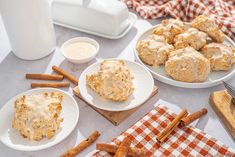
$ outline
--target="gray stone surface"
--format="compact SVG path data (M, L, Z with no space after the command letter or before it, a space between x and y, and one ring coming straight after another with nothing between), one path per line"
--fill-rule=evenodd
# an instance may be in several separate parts
M12 53L3 24L0 18L0 107L2 107L9 99L17 94L30 89L30 80L25 79L25 73L52 73L51 66L53 65L57 65L77 76L90 64L100 59L111 58L121 58L130 60L134 60L133 50L135 39L139 36L141 32L155 24L159 23L159 20L147 21L139 18L134 27L124 38L117 40L106 39L57 26L55 28L57 40L57 48L52 54L42 59L33 61L26 61L16 58L14 54ZM0 143L0 157L8 156L11 157L15 156L20 157L36 157L49 156L51 157L58 156L64 151L78 143L96 129L101 132L101 136L98 141L101 142L108 142L133 124L151 110L158 99L162 99L175 104L182 108L186 107L191 112L195 111L200 108L204 107L208 108L209 112L207 116L201 119L195 125L232 148L235 148L234 142L217 116L211 108L208 103L209 94L213 91L223 89L222 85L204 89L187 89L175 87L165 84L155 80L155 84L159 87L159 94L153 98L136 112L118 126L114 126L100 115L80 100L75 98L78 103L80 110L80 117L76 128L68 138L67 138L57 145L45 150L33 152L25 152L13 150ZM68 39L78 36L84 36L93 38L100 43L100 51L96 59L87 64L79 65L75 65L65 60L61 54L60 49L61 44ZM95 148L94 144L79 155L81 157L88 155ZM72 88L67 88L63 90L70 92L72 94ZM234 77L228 82L235 84L235 79ZM2 123L4 123L4 119L0 118Z

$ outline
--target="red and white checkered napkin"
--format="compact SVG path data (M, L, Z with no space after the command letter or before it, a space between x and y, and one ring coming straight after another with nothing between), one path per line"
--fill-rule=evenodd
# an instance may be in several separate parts
M191 126L189 126L182 128L179 127L174 130L164 143L158 144L156 140L156 135L164 129L174 118L177 115L162 105L158 105L155 109L150 112L130 128L128 129L112 141L113 144L118 144L128 135L130 135L132 142L132 147L144 148L148 150L147 157L154 156L158 157L163 156L212 156L221 157L219 156L235 157L235 150L226 146L221 142L200 130ZM107 153L103 151L99 151L94 154L93 157L109 157L113 155Z
M183 21L190 21L196 17L197 16L202 14L206 14L210 17L215 20L218 25L221 26L221 30L231 38L235 41L235 0L122 0L123 2L127 4L128 7L132 8L136 11L143 17L147 19L154 19L170 15L175 18L181 19Z

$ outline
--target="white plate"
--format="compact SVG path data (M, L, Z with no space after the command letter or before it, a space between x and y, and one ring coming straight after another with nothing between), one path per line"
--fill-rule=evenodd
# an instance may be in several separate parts
M123 30L120 34L116 36L112 36L107 34L103 34L98 32L91 31L84 28L80 28L76 27L66 24L54 20L53 23L57 25L58 25L72 29L76 30L90 34L92 34L98 36L99 36L110 39L117 39L121 38L127 34L133 26L135 23L137 19L137 18L136 14L132 13L129 13L129 16L127 20L129 21L129 24L126 29Z
M234 75L235 71L235 65L233 65L231 69L228 71L214 71L209 74L208 78L205 82L197 83L190 83L173 80L172 78L166 75L164 68L164 66L160 66L159 68L154 67L144 64L139 57L137 52L136 47L137 42L147 37L152 32L154 28L158 26L157 24L156 26L152 27L149 29L145 31L140 35L135 44L134 51L135 57L139 63L140 63L143 65L152 73L153 77L162 82L175 86L186 88L202 88L211 87L219 84L229 79ZM225 43L233 46L234 48L235 46L235 44L230 38L226 36L225 41Z
M98 71L100 64L100 62L95 63L90 66L86 69L83 72L80 76L79 81L79 91L86 102L97 108L109 111L120 111L129 110L133 108L137 107L147 100L150 96L153 90L154 85L154 81L149 71L141 65L137 63L125 60L125 64L132 72L134 76L133 82L135 89L132 95L130 95L127 101L119 102L115 102L110 100L106 100L104 99L86 85L86 75L92 74Z
M78 121L79 115L79 109L77 104L73 97L63 91L58 89L48 88L37 88L39 89L35 89L27 91L18 95L11 99L1 108L0 112L0 116L2 120L0 124L0 140L7 146L17 150L28 151L32 151L41 150L52 146L60 142L64 139L72 132L76 125ZM64 97L62 104L62 108L61 117L65 119L64 120L61 124L61 128L58 130L53 138L49 140L45 138L43 140L39 141L32 141L32 142L28 140L23 138L16 130L12 128L11 124L13 116L15 112L14 105L15 100L22 95L37 94L45 92L54 92L56 91L62 93Z

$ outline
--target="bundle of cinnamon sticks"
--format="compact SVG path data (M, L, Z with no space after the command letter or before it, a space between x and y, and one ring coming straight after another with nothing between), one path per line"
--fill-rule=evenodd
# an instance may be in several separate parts
M97 143L96 145L96 149L101 151L105 151L111 153L115 154L114 155L114 157L126 157L128 154L128 156L137 157L146 157L147 151L145 149L141 149L133 147L130 147L131 143L131 141L129 137L127 137L119 144L121 145L115 145L103 143Z
M133 147L129 147L131 143L130 138L126 137L121 143L120 145L116 145L103 143L97 143L96 145L96 149L102 151L104 151L115 154L114 157L124 157L128 155L128 156L137 157L146 157L147 151L144 149L137 148ZM189 124L198 119L207 113L207 109L205 108L203 108L198 111L188 115L188 113L186 109L183 109L173 120L164 130L157 135L157 141L160 143L164 142L166 139L171 133L178 125L183 126L185 126Z
M70 81L75 85L78 85L78 80L73 76L67 72L60 68L56 66L52 66L52 70L59 74L58 75L50 74L26 74L26 79L30 79L45 80L49 80L60 81L66 78ZM44 87L60 88L61 87L69 87L70 85L70 83L68 82L35 82L31 83L31 88Z
M164 142L165 140L178 125L185 126L189 124L198 119L207 113L207 109L205 108L202 109L189 115L188 114L186 109L183 109L174 119L163 131L158 134L156 140L160 143Z

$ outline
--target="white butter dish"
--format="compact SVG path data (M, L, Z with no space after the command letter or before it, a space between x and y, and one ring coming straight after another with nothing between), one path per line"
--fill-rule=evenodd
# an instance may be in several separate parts
M113 39L117 39L123 37L131 28L134 24L137 19L136 15L128 12L126 5L121 2L114 0L54 0L52 4L52 16L55 24L81 31L103 37Z

